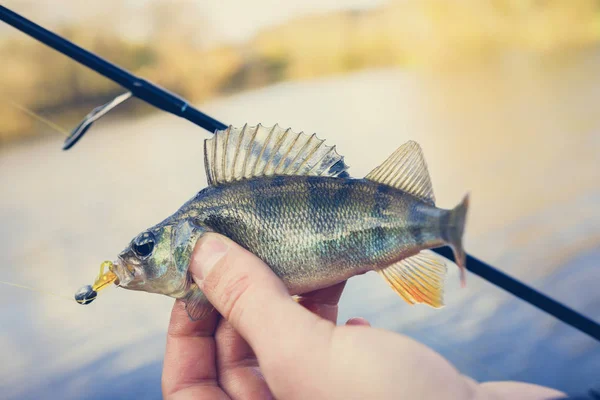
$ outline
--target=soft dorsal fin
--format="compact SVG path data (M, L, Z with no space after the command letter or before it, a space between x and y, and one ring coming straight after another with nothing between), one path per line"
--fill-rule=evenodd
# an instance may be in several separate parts
M432 205L436 203L426 163L423 156L421 148L415 141L409 141L400 147L383 163L370 172L365 178L369 180L385 184L400 189L413 195Z
M288 175L321 176L345 176L345 170L349 167L343 162L343 157L337 153L334 146L327 146L314 134L295 133L290 129L285 129L278 126L266 127L259 124L255 126L244 125L241 129L230 126L224 130L218 130L212 138L205 140L205 166L208 183L214 185L262 176Z
M400 297L410 304L421 303L426 304L434 308L440 308L444 306L443 297L443 289L445 276L447 268L444 262L432 252L425 250L413 256L404 259L383 269L377 270Z

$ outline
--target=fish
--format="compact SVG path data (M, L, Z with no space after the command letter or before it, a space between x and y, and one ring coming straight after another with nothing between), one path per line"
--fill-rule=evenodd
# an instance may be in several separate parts
M208 185L167 218L137 235L118 256L111 268L118 286L126 289L166 295L184 301L191 320L204 319L213 309L208 299L192 279L188 269L195 244L205 233L212 232L226 236L264 261L284 283L292 296L331 286L368 271L377 271L398 295L409 304L423 304L436 308L442 307L447 261L429 250L446 245L451 246L464 283L466 255L462 243L469 201L468 193L454 209L437 208L431 182L421 147L414 140L403 144L386 160L363 178L350 177L344 157L318 137L276 126L246 126L240 127L229 126L204 141L204 163Z

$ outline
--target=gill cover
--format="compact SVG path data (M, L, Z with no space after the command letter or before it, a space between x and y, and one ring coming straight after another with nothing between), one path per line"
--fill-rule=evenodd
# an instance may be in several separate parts
M183 219L175 228L172 240L173 261L178 272L185 281L182 296L173 296L180 298L185 302L188 315L193 321L205 318L213 309L207 298L193 281L188 271L193 251L197 242L207 229L190 219Z
M174 229L171 243L173 260L176 268L180 273L187 273L195 245L198 240L207 229L188 218L186 218L179 222Z

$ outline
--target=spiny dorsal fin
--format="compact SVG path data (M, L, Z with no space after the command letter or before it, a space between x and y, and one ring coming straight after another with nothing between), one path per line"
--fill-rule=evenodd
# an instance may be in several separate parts
M245 124L242 128L235 128L231 126L224 130L218 130L212 138L205 140L205 166L208 183L214 185L262 176L288 175L321 176L344 176L344 171L348 168L343 161L343 157L337 153L334 146L327 146L315 134L309 135L282 128L277 125L269 128L259 124L251 127Z
M432 205L436 203L426 163L423 156L420 146L415 141L409 141L396 150L387 160L368 174L365 178L377 182L391 186L409 193Z
M439 308L443 306L443 290L444 280L447 268L444 262L431 251L422 251L418 254L402 260L383 269L377 270L400 297L410 304L423 303L435 308Z

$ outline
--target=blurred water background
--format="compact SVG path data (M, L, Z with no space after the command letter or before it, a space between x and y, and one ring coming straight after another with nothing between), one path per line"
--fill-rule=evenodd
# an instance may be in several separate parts
M466 250L596 320L600 320L600 115L600 4L595 1L398 1L290 1L283 4L258 1L252 6L224 0L218 7L183 1L106 1L96 4L18 0L5 4L56 30L80 44L192 100L206 113L229 124L275 124L317 133L346 157L352 176L364 176L406 140L417 140L424 148L439 206L453 207L467 190L472 197L466 237ZM205 185L201 143L209 134L183 120L157 112L136 100L96 125L75 148L61 152L62 136L13 105L19 104L64 127L70 128L92 108L121 93L122 89L22 35L0 25L0 268L2 280L42 288L70 296L82 284L91 283L102 260L113 258L138 232L164 219ZM88 307L0 284L0 392L3 398L160 398L160 376L171 298L112 289ZM432 347L453 362L461 372L478 380L518 380L551 386L574 394L600 383L600 347L598 343L471 274L466 288L460 290L456 268L452 268L447 281L446 306L442 311L404 304L375 273L351 279L342 298L340 320L362 315L378 326L407 334Z

